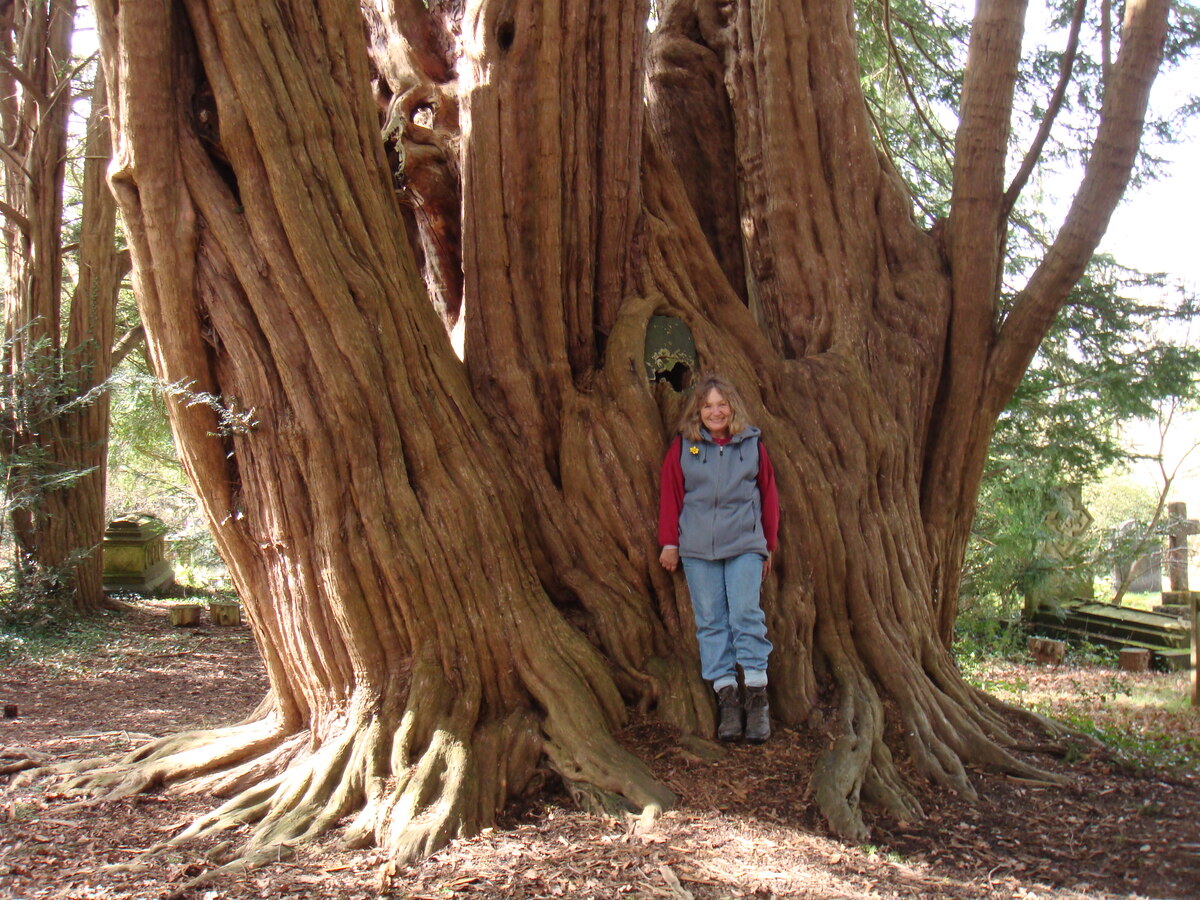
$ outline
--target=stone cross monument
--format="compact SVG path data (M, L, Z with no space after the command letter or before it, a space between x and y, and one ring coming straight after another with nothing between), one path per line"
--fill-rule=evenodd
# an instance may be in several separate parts
M1189 591L1188 561L1189 563L1188 536L1200 533L1200 522L1187 518L1186 504L1180 501L1168 504L1169 527L1168 536L1168 572L1170 580L1170 588L1172 592Z

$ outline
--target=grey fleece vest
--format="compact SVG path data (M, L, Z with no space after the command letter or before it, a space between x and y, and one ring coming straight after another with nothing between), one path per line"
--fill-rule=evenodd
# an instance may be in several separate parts
M723 447L716 444L706 429L701 429L701 441L694 442L685 437L681 438L681 463L684 481L684 500L679 519L679 551L681 556L711 560L723 560L753 551L766 557L768 552L761 519L761 498L757 483L759 464L759 429L750 425Z

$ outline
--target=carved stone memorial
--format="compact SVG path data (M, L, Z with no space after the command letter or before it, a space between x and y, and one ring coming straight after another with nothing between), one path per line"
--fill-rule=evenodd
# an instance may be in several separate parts
M110 521L103 540L103 557L104 561L103 582L105 591L127 591L139 593L151 593L172 583L174 579L173 567L165 555L165 525L155 517L143 514L134 514Z

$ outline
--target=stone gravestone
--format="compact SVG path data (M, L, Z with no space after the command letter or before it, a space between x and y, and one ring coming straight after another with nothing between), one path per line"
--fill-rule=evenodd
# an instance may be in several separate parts
M128 591L140 593L150 593L174 582L173 568L165 555L165 525L155 517L143 514L132 514L111 521L106 530L103 543L103 586L106 591Z
M1115 585L1127 581L1126 591L1136 593L1161 593L1163 573L1163 549L1159 547L1150 552L1136 558L1131 562L1126 559L1118 560L1114 568L1113 581Z
M1146 535L1143 524L1134 519L1129 519L1118 525L1110 537L1110 547L1113 559L1112 580L1114 589L1123 584L1126 592L1161 594L1165 552L1162 545L1161 530L1156 529L1153 536ZM1134 552L1142 554L1135 557Z
M1190 615L1193 592L1189 588L1189 560L1188 539L1190 535L1200 533L1200 523L1187 517L1186 503L1181 502L1168 503L1167 533L1168 537L1167 566L1171 590L1163 592L1163 606L1156 607L1156 611L1174 614L1185 618Z
M1186 503L1181 502L1168 503L1169 522L1168 535L1168 571L1172 592L1189 591L1188 565L1189 561L1188 536L1200 533L1200 521L1187 519Z
M1073 600L1091 600L1093 596L1093 583L1091 571L1075 564L1082 551L1082 537L1094 520L1082 502L1082 486L1077 484L1064 486L1053 490L1053 503L1044 520L1044 527L1047 537L1037 546L1038 564L1045 573L1025 590L1025 613L1029 618L1042 606L1057 606Z

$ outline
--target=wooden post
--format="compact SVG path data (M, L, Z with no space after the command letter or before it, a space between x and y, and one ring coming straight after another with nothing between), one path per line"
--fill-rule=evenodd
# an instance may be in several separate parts
M210 616L214 625L223 626L239 626L241 621L240 607L237 603L210 601L208 605Z
M168 609L169 620L172 626L179 627L194 627L199 625L201 609L199 605L186 604L173 606Z
M1191 702L1193 707L1200 707L1200 592L1193 592L1191 596L1191 614L1192 632L1191 653L1192 675L1192 695Z
M1140 648L1122 648L1119 653L1119 662L1121 670L1131 672L1145 672L1149 670L1151 653L1148 649Z

